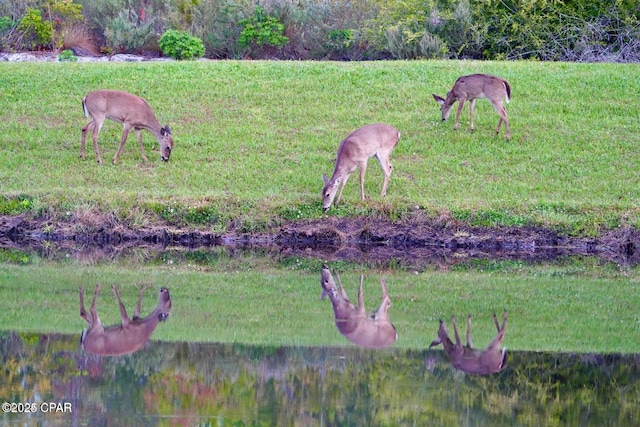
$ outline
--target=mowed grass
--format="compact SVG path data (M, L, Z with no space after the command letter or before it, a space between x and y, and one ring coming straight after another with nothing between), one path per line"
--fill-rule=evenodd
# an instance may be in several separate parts
M398 220L415 211L431 216L446 214L474 225L548 226L577 235L594 234L605 229L639 225L640 106L634 101L640 94L640 75L637 64L586 64L529 62L405 61L343 63L328 62L202 61L194 62L104 63L0 63L0 183L0 196L26 198L24 209L62 215L85 209L113 212L135 224L144 223L149 212L171 218L171 210L205 212L195 223L223 231L233 219L249 228L284 219L323 217L320 198L323 172L332 175L338 143L357 127L374 122L390 122L402 132L402 138L392 157L394 169L386 199L380 200L382 174L376 160L370 160L366 184L367 201L359 201L357 174L352 177L344 192L341 206L327 215L376 215ZM107 121L99 137L105 165L99 166L89 140L85 162L79 159L80 131L85 122L80 100L87 92L98 89L120 89L143 96L149 101L162 124L170 124L176 142L170 162L161 164L156 139L146 131L143 136L150 161L143 163L133 132L117 165L111 164L123 126ZM475 132L470 134L468 107L463 111L459 130L452 130L455 110L448 122L441 123L439 108L431 94L445 95L458 76L478 72L500 75L512 83L512 101L507 105L513 139L493 135L499 118L486 99L476 102Z

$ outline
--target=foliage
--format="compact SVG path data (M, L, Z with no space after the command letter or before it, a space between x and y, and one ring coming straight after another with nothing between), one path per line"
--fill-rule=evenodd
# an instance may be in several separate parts
M284 34L284 25L280 22L278 18L268 15L262 6L256 6L251 17L241 20L238 25L242 28L238 42L241 47L253 51L256 47L271 46L281 48L285 46L289 40Z
M0 215L18 215L27 212L31 211L34 207L34 201L31 197L23 195L18 197L8 197L0 196Z
M189 60L201 57L204 55L205 51L204 45L201 39L193 36L186 32L174 30L168 30L163 34L159 40L159 45L164 55L180 60Z
M595 3L590 0L563 2L547 0L481 0L339 0L327 2L312 0L277 0L236 2L231 0L181 0L174 2L159 0L106 0L101 2L61 0L22 1L16 4L0 0L0 17L36 25L24 27L18 35L15 31L0 32L1 44L15 48L59 48L66 29L84 17L98 39L111 51L157 50L155 34L162 34L169 29L181 29L202 40L207 55L212 58L241 58L331 59L350 60L367 59L462 58L485 59L533 59L571 61L640 62L640 10L635 1L617 0ZM28 9L40 11L41 21Z
M58 60L62 62L74 62L78 61L78 57L74 55L73 51L69 49L66 49L61 52L58 56Z
M221 59L226 58L241 58L243 49L239 47L237 41L241 30L238 24L242 17L248 15L249 5L242 2L237 2L233 0L200 0L196 8L195 6L190 15L190 25L185 24L185 17L181 14L176 14L174 18L170 20L168 25L172 28L181 28L188 29L191 34L201 39L205 47L206 55L211 58Z
M65 29L68 28L83 19L82 10L82 6L74 3L70 0L49 0L38 3L38 8L28 6L16 29L18 34L14 36L10 44L17 48L26 47L30 49L49 48L54 49L61 48Z
M1 16L0 19L0 36L2 36L8 32L15 24L12 18L8 16Z
M486 58L499 58L518 59L535 58L547 60L618 61L640 61L640 33L637 29L640 16L640 10L635 3L623 0L596 3L586 0L566 3L562 2L517 0L506 1L498 0L486 0L473 9L473 21L485 23L487 29L483 46L482 56Z
M47 0L45 6L46 15L52 24L53 31L52 38L53 36L52 43L55 48L62 47L64 36L65 31L84 19L82 12L82 6L78 4L73 3L73 0Z
M52 40L53 30L51 22L43 20L41 10L32 8L28 8L26 13L18 25L17 29L21 34L21 38L20 45L24 45L33 50L50 44Z
M354 45L355 39L355 35L353 29L340 29L336 30L331 30L326 36L324 46L330 55L337 55L339 56L345 53Z
M410 350L393 348L382 351L372 351L351 346L249 345L237 342L194 342L183 337L168 342L158 338L181 316L172 317L160 326L145 349L127 356L97 358L82 351L78 343L79 332L59 334L0 332L3 370L0 374L0 393L11 401L29 402L35 394L45 402L60 400L60 388L75 386L90 391L91 399L79 399L73 403L73 412L56 414L58 419L83 425L131 424L132 417L180 418L198 418L198 425L314 425L395 426L468 425L470 420L481 420L482 425L554 426L571 425L600 426L630 426L640 415L637 399L640 389L640 369L637 355L509 351L508 367L500 374L485 376L464 375L452 368L442 350ZM226 319L211 310L207 322L214 335ZM50 414L37 410L30 418L44 422ZM77 308L68 310L77 317L67 323L80 325ZM108 403L105 410L95 411L95 401ZM20 415L8 413L4 419L15 420ZM330 322L322 320L321 324L331 327Z
M153 26L154 24L153 19L143 21L137 11L133 9L120 10L117 17L114 18L106 25L104 34L107 44L107 46L118 52L134 52L140 49L147 43L155 37Z
M185 28L189 28L193 24L194 16L196 10L200 3L200 0L178 0L176 4L179 14Z

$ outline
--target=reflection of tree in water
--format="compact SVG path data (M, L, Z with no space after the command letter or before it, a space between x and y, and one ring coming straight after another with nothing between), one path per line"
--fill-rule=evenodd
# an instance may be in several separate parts
M32 401L38 396L43 401L72 402L76 418L92 425L117 424L135 419L139 425L157 425L160 419L171 416L171 424L186 425L216 423L221 416L225 425L235 423L277 425L434 425L464 425L473 420L474 425L549 425L555 423L570 425L621 425L640 417L637 397L640 393L640 356L511 352L509 364L501 373L489 376L469 376L451 367L443 351L392 349L373 351L355 347L341 348L264 347L227 344L169 343L150 342L143 350L128 356L103 358L81 353L77 336L2 333L0 337L3 370L0 374L0 397L9 402Z

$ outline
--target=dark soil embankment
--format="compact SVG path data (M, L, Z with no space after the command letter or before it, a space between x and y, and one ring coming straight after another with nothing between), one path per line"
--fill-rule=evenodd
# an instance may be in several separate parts
M486 259L552 260L559 257L575 255L591 256L624 265L636 265L640 260L640 232L630 229L619 229L591 238L582 238L563 236L554 231L540 228L472 228L459 224L441 224L436 221L414 221L399 223L363 218L352 219L334 218L290 222L266 232L256 233L231 232L218 234L203 230L178 228L162 225L133 229L109 223L84 226L75 222L54 222L28 218L24 216L0 216L0 247L24 250L69 251L74 252L91 251L95 257L108 257L136 246L159 251L174 247L189 249L212 247L226 247L232 249L264 249L277 255L316 258L326 261L346 260L417 268L431 264L446 266L473 258Z

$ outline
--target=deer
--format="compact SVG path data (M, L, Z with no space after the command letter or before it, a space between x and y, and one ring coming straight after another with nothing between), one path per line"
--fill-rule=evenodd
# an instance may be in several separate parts
M400 137L400 132L393 126L383 123L377 123L364 126L354 131L341 142L338 149L335 167L332 177L328 179L325 173L323 177L324 187L322 191L323 203L323 211L328 211L332 205L337 192L336 206L339 202L344 188L350 175L359 167L360 171L360 179L361 199L365 201L364 182L368 159L375 156L379 161L383 171L384 179L381 194L381 198L385 197L392 168L389 158Z
M506 109L503 104L503 100L509 103L511 95L511 88L508 82L503 78L496 76L484 74L470 74L472 75L462 76L457 79L453 87L447 94L446 99L432 93L433 98L441 105L442 121L446 121L455 102L459 101L456 117L453 129L457 130L461 112L464 106L465 101L469 100L470 122L470 132L474 131L473 119L474 115L475 100L485 98L489 100L500 117L496 131L496 135L499 134L502 123L504 122L506 139L510 140L510 131Z
M363 290L363 275L360 276L360 284L358 294L358 307L354 306L347 296L338 274L338 286L335 282L328 266L323 265L321 279L322 292L321 299L325 299L328 294L334 310L335 322L338 331L350 341L361 347L377 349L388 347L397 340L397 330L388 317L388 310L391 305L391 301L389 297L385 280L381 277L382 295L382 301L376 312L371 316L367 316L364 305Z
M471 335L471 314L467 318L467 324L466 345L462 346L455 321L455 317L451 317L456 343L454 344L449 337L446 327L442 319L440 322L438 332L438 338L431 343L429 348L437 345L442 344L449 358L452 365L457 369L470 374L485 375L499 372L505 367L507 360L506 348L499 349L505 336L505 330L507 319L507 311L504 310L502 326L499 325L497 317L493 313L493 319L498 333L485 350L476 349L472 348Z
M116 164L130 131L134 130L137 136L141 153L144 161L148 161L142 140L142 130L144 129L152 133L157 139L160 145L161 160L165 162L169 160L174 144L171 130L168 125L162 127L153 112L148 102L142 98L130 93L114 90L99 90L88 93L82 100L83 109L85 114L90 120L82 129L80 157L85 160L85 145L87 133L91 132L98 163L102 166L103 162L98 145L98 136L105 120L109 119L124 125L123 133L112 164Z
M116 287L112 286L113 291L118 302L121 316L121 324L105 327L101 322L96 310L96 302L101 287L98 283L95 288L93 301L88 314L85 308L84 303L84 291L81 286L79 290L80 316L89 323L89 328L84 330L81 337L81 345L83 350L94 355L107 356L117 356L129 354L139 350L144 346L160 322L167 320L172 305L168 289L164 287L160 288L157 307L147 316L141 319L140 314L143 295L146 287L142 287L139 295L136 309L132 318L130 319L122 302Z

